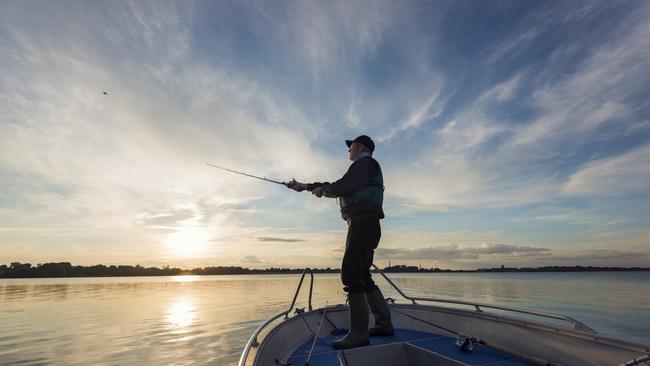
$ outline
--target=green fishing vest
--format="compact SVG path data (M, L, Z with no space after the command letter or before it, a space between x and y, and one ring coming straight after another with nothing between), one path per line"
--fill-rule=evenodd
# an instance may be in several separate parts
M375 214L380 218L384 218L383 208L382 210L384 189L383 182L383 175L379 163L373 158L368 156L362 159L368 158L372 160L376 168L375 175L371 178L369 182L347 195L338 197L338 201L343 218L346 219L357 214Z

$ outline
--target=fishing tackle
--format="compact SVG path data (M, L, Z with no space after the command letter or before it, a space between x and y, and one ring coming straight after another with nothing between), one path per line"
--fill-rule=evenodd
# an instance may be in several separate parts
M243 175L249 177L266 181L282 185L286 187L291 188L287 182L282 182L275 180L257 176L237 171L233 170L213 164L209 163L206 163L207 165L227 171L237 174Z

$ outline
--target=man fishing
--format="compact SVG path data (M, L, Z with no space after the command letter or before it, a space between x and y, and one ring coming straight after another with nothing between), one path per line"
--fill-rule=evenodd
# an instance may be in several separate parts
M374 251L377 247L381 236L380 219L384 218L382 206L384 189L382 172L379 164L372 156L376 146L370 137L363 135L353 140L345 140L349 150L349 159L353 162L343 177L332 183L327 182L303 183L293 180L286 185L299 192L307 190L317 197L338 198L342 217L348 224L348 230L341 270L341 276L349 305L350 330L345 337L332 343L335 349L344 349L367 345L371 336L392 336L394 332L391 320L390 312L382 293L371 278L370 268L373 262ZM375 326L368 330L368 304L375 318Z

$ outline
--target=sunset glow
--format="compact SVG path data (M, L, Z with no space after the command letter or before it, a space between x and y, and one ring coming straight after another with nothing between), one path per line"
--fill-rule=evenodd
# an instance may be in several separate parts
M338 267L347 227L334 201L205 165L209 163L280 181L322 182L339 180L350 164L345 141L365 133L376 141L375 158L381 163L386 188L381 242L374 258L381 267L391 263L458 269L504 266L592 265L597 266L644 266L650 263L650 18L650 2L496 2L418 1L246 1L56 2L0 1L0 264L66 262L82 265L111 264L154 266Z
M174 255L185 258L198 256L205 252L208 247L208 242L210 239L210 234L207 229L192 227L185 227L187 228L182 228L166 236L165 241L171 253Z

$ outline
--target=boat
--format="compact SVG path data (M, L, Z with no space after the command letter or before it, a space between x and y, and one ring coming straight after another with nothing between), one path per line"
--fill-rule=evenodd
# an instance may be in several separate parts
M465 301L408 296L386 275L373 265L375 272L381 275L406 301L402 303L388 297L387 300L396 334L386 337L372 337L369 345L345 350L335 350L330 343L345 334L349 325L348 308L345 303L313 309L312 298L314 275L311 269L304 269L288 309L269 318L256 329L245 346L239 361L239 366L386 366L390 365L421 366L425 365L456 366L480 365L489 366L549 365L564 366L617 366L650 365L650 347L601 334L584 324L570 317L552 313ZM296 302L307 273L310 277L307 309L296 308Z

